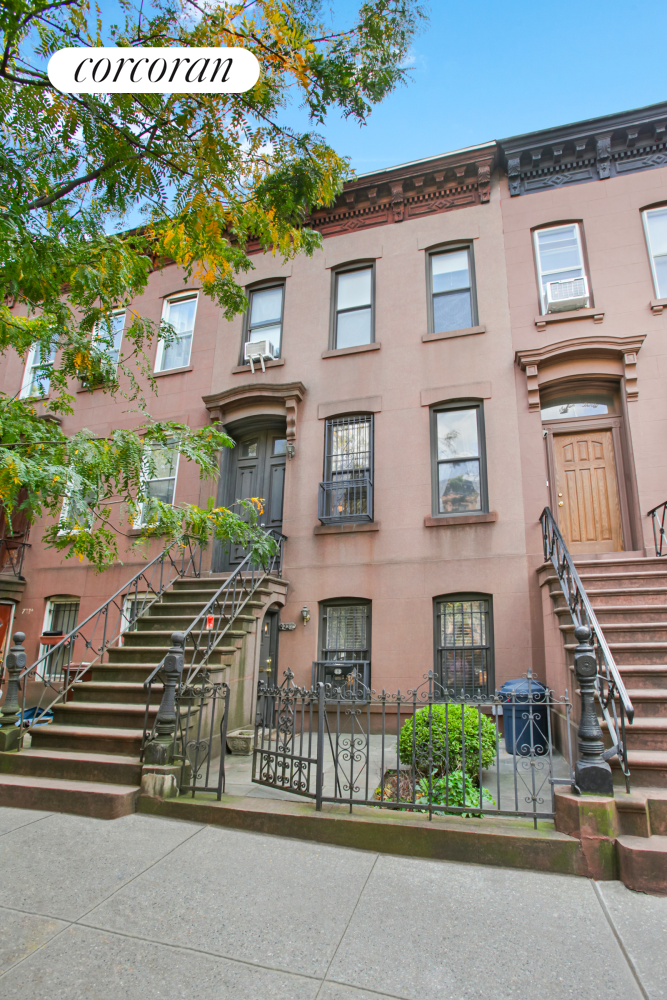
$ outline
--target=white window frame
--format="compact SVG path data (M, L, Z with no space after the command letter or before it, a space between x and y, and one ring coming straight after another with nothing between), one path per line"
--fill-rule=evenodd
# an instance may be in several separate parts
M33 385L34 379L31 373L34 362L38 344L33 344L30 348L27 356L19 398L23 399L30 398L48 398L50 390L50 377L42 380L45 391L41 394L29 392L29 388ZM55 349L51 361L55 361Z
M660 206L654 206L654 208L642 211L642 217L651 270L656 298L666 298L667 296L661 296L659 284L655 267L655 256L667 256L667 254L658 254L654 255L651 244L650 233L648 225L648 217L650 213L657 211L667 211L667 204Z
M587 280L587 275L583 252L580 223L574 222L540 227L533 232L534 248L538 279L538 288L540 299L540 305L541 315L547 315L546 289L542 279L550 274L562 273L566 269L560 268L547 271L542 270L539 242L539 234L550 231L561 230L574 226L580 258L580 265L571 268L572 270L580 269L583 277Z
M163 305L162 318L162 322L169 322L168 318L171 305L184 301L194 299L195 303L195 309L193 318L192 333L190 337L190 352L184 366L177 366L177 369L162 368L164 357L164 341L160 337L158 341L154 372L157 373L164 371L176 370L189 365L190 363L198 305L198 292L188 292L186 293L170 296L165 299Z
M112 314L112 319L114 319L118 316L123 316L123 324L120 330L120 337L117 350L118 350L118 356L115 362L115 367L118 368L119 359L123 340L127 310L125 309L118 310L114 310ZM95 325L93 333L93 344L101 339L104 335L102 332L102 327L99 323Z
M69 518L69 510L71 502L70 488L68 484L67 492L63 500L63 501L59 518L59 525L62 525L65 520ZM95 514L91 508L90 512L88 528L90 531L93 527ZM68 533L67 529L63 528L59 528L58 535L64 535Z
M176 450L176 458L173 476L165 477L148 478L145 474L144 470L142 469L141 481L142 485L151 482L162 481L173 478L174 484L173 496L171 505L173 506L175 501L180 455L180 451ZM144 503L139 503L139 512L133 523L133 528L141 528L144 524ZM178 443L174 442L173 448L176 449Z

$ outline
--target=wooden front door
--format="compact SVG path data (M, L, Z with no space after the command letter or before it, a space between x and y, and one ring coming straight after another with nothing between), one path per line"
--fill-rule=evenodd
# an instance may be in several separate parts
M279 532L282 530L284 484L286 457L286 436L283 430L260 429L254 432L239 435L231 456L226 491L226 503L231 506L238 499L262 498L264 502L264 511L260 518L260 523ZM231 547L231 552L224 565L224 569L236 566L246 556L246 550L236 545Z
M557 508L559 526L572 555L589 552L614 552L623 550L623 538L616 466L612 430L604 430L575 433L553 434L556 466Z

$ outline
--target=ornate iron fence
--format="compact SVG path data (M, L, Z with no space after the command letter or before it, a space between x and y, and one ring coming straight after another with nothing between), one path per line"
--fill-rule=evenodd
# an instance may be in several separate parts
M401 694L377 693L358 684L353 688L320 683L309 689L296 686L289 669L281 686L262 687L255 735L252 781L314 799L318 810L325 803L365 806L436 815L487 815L529 817L534 823L554 817L554 786L574 782L570 742L562 756L554 749L551 720L555 711L564 715L568 734L571 706L567 697L557 698L528 672L523 691L487 696L454 698L429 672L420 686Z

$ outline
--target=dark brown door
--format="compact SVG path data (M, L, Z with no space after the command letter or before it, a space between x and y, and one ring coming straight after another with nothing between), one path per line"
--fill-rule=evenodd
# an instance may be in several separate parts
M0 683L4 678L4 662L6 649L8 648L8 637L11 626L14 606L9 604L0 604Z
M263 502L263 512L260 516L260 523L277 531L282 531L284 485L286 456L286 440L284 431L264 429L239 435L231 459L228 478L227 504L231 505L238 499L260 498ZM235 567L245 556L247 551L240 546L232 546L228 566Z
M611 429L567 434L553 434L555 453L558 521L566 543L572 554L591 552L622 551L623 537L614 446Z

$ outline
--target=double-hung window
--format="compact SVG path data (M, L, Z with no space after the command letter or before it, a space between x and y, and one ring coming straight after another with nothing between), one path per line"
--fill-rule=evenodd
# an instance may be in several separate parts
M345 689L355 688L358 681L368 687L370 682L371 622L371 605L369 601L355 600L347 598L320 604L320 659L317 665L319 669L312 679Z
M486 595L458 594L438 598L434 601L436 646L435 651L435 667L436 693L441 694L474 696L480 694L488 694L493 691L493 655L491 599Z
M659 298L667 298L667 206L659 208L648 210L643 213L646 236L650 256L656 295Z
M368 344L374 342L374 318L373 314L374 280L374 269L372 265L334 272L334 303L332 349L340 349Z
M580 308L590 304L588 282L585 272L580 226L576 223L536 230L534 234L541 307L542 314Z
M483 412L481 403L474 403L432 410L433 512L434 516L486 512L487 506L484 442Z
M55 359L56 348L54 346L50 351L39 344L31 346L28 354L22 387L20 393L20 398L47 396L49 392L50 384L49 370Z
M165 300L162 322L172 326L175 334L168 343L161 338L158 343L155 371L160 372L189 366L197 303L197 296L190 295Z
M319 517L322 523L373 521L373 415L361 415L326 420L325 429L324 481L320 484L319 505Z
M477 324L477 320L474 287L472 252L471 247L453 249L429 253L430 291L431 301L430 332L437 333L469 328Z
M95 518L94 508L97 502L97 490L84 492L76 491L70 482L67 493L62 503L59 521L59 534L65 534L82 530L88 531L92 530Z
M93 340L96 349L107 356L114 366L118 365L126 316L126 310L121 310L113 313L111 320L110 329L108 329L101 323L96 325L94 333Z
M166 504L173 504L174 499L179 453L177 445L173 443L165 447L157 446L152 450L153 468L146 461L142 478L142 485L147 501L140 504L140 510L134 526L139 528L146 523L150 515L151 500L158 500Z
M269 342L269 349L260 353L276 358L280 357L282 334L284 291L284 284L255 289L249 291L249 306L247 316L247 328L244 343Z

